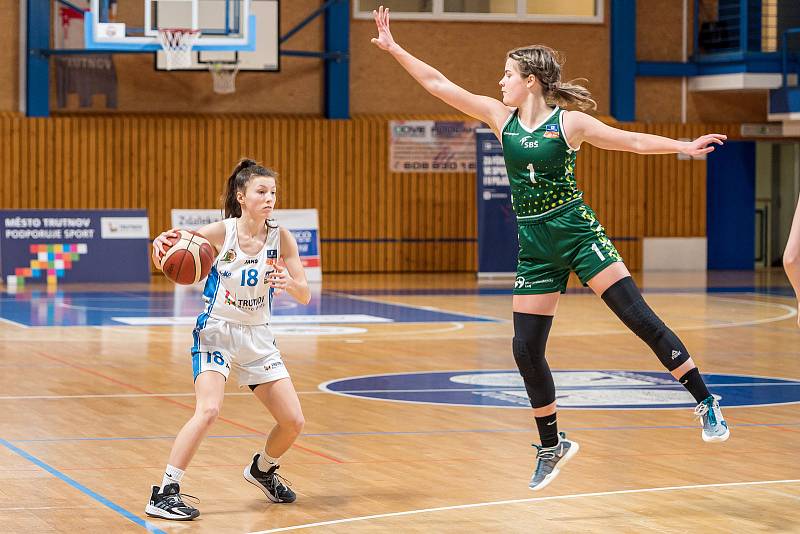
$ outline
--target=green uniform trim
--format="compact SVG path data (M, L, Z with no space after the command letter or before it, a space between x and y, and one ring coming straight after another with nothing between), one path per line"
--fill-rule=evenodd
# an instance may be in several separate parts
M576 149L569 145L563 126L563 110L557 106L541 124L531 128L520 122L517 109L511 114L501 130L504 157L512 194L512 205L517 216L520 250L513 294L521 295L565 292L570 272L575 271L584 286L597 274L622 258L589 206L583 203L583 193L578 189L575 177Z

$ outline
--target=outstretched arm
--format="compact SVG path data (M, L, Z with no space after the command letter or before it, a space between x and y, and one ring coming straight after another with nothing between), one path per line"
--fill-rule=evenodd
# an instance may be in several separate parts
M798 202L783 257L783 264L788 278L795 292L796 297L800 298L800 202ZM798 326L800 326L800 316L798 316Z
M722 145L727 136L720 134L708 134L691 141L686 142L651 134L621 130L607 125L592 116L576 111L572 111L564 114L563 120L565 132L571 146L576 147L585 142L602 149L633 152L641 154L658 154L681 153L695 157L714 151L714 144Z
M378 11L373 11L378 33L378 37L371 40L373 44L390 53L411 76L430 93L446 103L462 112L486 123L498 134L500 129L512 110L500 101L490 97L473 94L450 81L438 70L418 59L406 51L395 42L391 34L389 26L389 9L381 6Z

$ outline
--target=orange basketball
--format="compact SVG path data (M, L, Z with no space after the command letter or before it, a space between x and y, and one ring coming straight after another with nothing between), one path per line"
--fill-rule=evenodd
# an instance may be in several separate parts
M161 261L161 269L166 277L177 284L188 285L193 284L205 278L209 273L214 260L214 248L206 239L199 234L186 230L178 230L180 236L176 238L170 238L171 245L167 250Z

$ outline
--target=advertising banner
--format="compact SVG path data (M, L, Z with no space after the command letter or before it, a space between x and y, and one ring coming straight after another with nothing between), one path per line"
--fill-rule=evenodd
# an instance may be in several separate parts
M389 172L472 172L475 167L475 152L474 131L483 124L478 121L440 121L421 120L417 121L389 121Z
M27 282L148 282L150 278L149 255L150 236L148 219L146 210L1 210L0 215L0 263L3 278L9 286Z
M479 259L478 276L485 277L515 274L519 246L518 241L516 219L512 208L510 186L503 157L502 146L490 129L477 129L476 134L476 158L478 221L478 255Z

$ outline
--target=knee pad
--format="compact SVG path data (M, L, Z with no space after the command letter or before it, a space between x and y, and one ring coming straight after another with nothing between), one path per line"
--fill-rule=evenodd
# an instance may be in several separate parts
M600 296L624 324L650 347L665 367L671 371L677 368L688 360L690 356L687 350L679 338L658 317L644 300L631 277L626 277L611 286Z
M553 318L549 316L517 313L515 311L514 316L515 336L512 343L512 350L519 372L523 379L532 407L536 408L546 406L555 401L555 387L550 369L545 358L545 348Z

